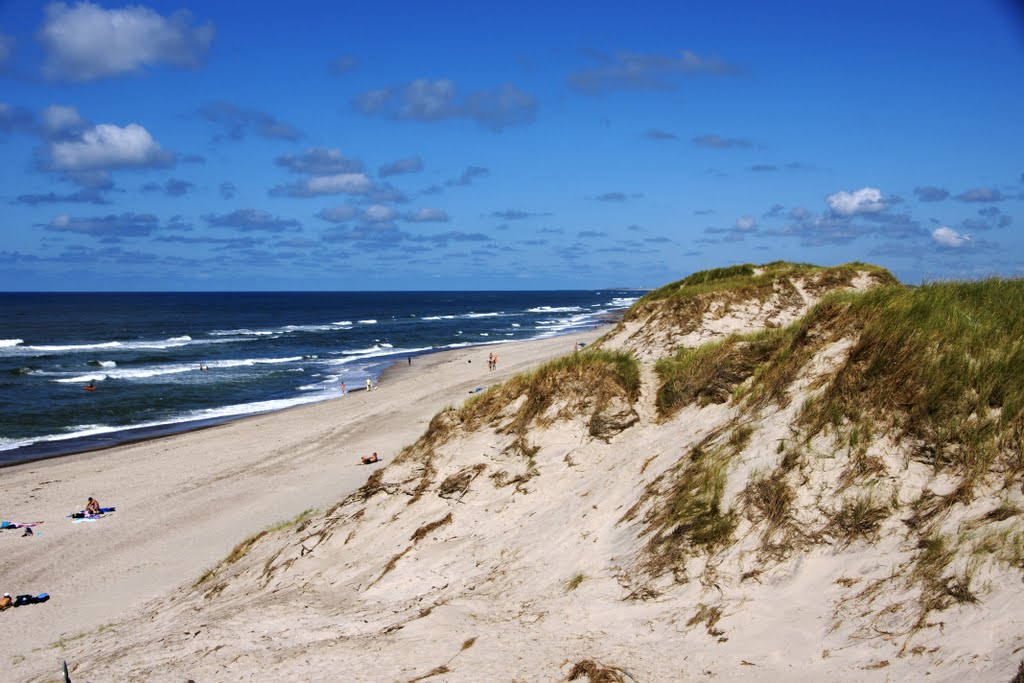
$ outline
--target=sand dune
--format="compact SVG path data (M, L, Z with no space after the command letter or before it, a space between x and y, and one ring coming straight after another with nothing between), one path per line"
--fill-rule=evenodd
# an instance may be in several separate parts
M171 576L150 579L153 601L138 585L113 624L50 650L27 651L14 667L16 680L46 680L49 660L65 655L83 680L664 681L699 679L800 681L1009 680L1019 671L1024 632L1020 569L1024 565L1019 440L982 441L1003 428L995 408L963 416L963 429L979 424L975 443L992 444L984 470L943 451L957 435L902 429L897 406L872 423L863 418L880 406L852 402L859 424L825 395L871 362L861 345L871 320L856 316L853 294L818 303L829 292L894 284L890 274L858 264L830 269L777 264L739 273L729 288L693 284L697 295L649 297L584 352L572 353L572 340L560 339L502 348L503 374L562 354L566 356L465 400L480 375L459 353L435 359L431 369L391 376L380 393L270 417L165 442L190 444L197 487L211 499L207 532L223 536ZM163 545L134 549L129 504L105 545L118 575L152 577L135 563L148 552L170 563L192 536L174 527L179 517L161 511ZM371 472L329 459L345 443L365 450L386 432L388 461ZM206 460L213 447L235 454L238 469L222 479ZM64 465L93 487L104 479L86 471L101 455ZM53 602L16 614L38 643L46 639L29 617L51 609L58 596ZM900 386L853 385L883 404ZM97 624L101 607L76 596L71 604ZM324 509L267 530L267 523L299 513L311 501ZM293 457L303 474L283 480L279 470ZM79 582L62 569L48 569L51 580ZM346 406L350 420L331 427L329 419ZM268 486L284 502L270 515ZM226 515L233 523L219 530L209 526ZM178 487L162 483L166 505ZM113 578L102 588L108 598L119 582Z

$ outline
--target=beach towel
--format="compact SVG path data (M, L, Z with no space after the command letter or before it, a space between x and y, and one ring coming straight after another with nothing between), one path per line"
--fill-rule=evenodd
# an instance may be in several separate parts
M44 602L48 600L50 596L46 593L40 593L37 597L30 594L18 595L14 600L13 606L16 607Z
M89 514L84 510L69 514L67 517L77 520L86 519L98 519L105 515L116 511L117 507L104 507L100 509L100 514L98 515Z
M33 522L25 523L17 523L5 521L0 521L0 530L4 530L11 529L11 530L32 527L42 523L42 521Z

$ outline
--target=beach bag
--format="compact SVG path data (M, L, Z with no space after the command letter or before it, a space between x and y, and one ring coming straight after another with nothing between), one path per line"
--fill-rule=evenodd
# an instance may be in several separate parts
M34 602L39 603L46 602L51 597L46 593L41 593L35 597Z
M34 596L27 594L16 596L13 605L14 607L18 607L30 604L34 601Z

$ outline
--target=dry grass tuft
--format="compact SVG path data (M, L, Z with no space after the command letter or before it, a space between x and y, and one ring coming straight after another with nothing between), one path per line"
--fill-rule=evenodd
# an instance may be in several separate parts
M870 542L877 539L882 522L889 517L890 510L887 505L879 504L869 494L846 499L833 513L825 529L825 533L834 538L841 548L846 548L856 540L863 539Z
M626 677L620 668L608 667L592 660L586 659L577 662L570 671L565 680L568 681L574 681L585 676L590 683L626 683Z
M699 603L697 612L687 621L687 628L699 624L704 624L709 635L713 637L720 637L726 633L715 626L722 617L722 609L718 606L711 606Z
M674 356L660 360L655 368L661 382L657 397L658 413L664 417L670 416L683 407L695 403L702 407L711 403L725 403L731 399L737 386L753 375L756 369L768 360L783 343L787 332L783 330L769 330L748 335L734 335L722 341L710 343L694 348L682 348Z
M418 528L410 538L413 543L417 543L433 531L439 528L447 525L451 523L453 518L450 512L444 517L431 523L425 524Z
M452 670L446 665L440 665L425 674L409 680L407 683L416 683L430 678L448 673Z
M441 498L452 499L450 498L460 499L468 490L470 485L475 478L486 469L486 465L482 463L477 464L464 468L458 472L447 477L441 484L438 489L438 494Z
M668 570L680 571L692 555L713 553L730 543L738 521L736 511L721 509L729 461L749 443L751 432L749 426L734 429L724 440L721 433L709 435L670 471L650 484L638 503L622 519L630 519L639 507L649 500L652 504L643 520L650 535L643 568L654 577Z

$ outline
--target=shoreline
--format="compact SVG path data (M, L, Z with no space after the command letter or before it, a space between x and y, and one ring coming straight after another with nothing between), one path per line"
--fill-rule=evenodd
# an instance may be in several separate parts
M280 413L312 405L335 401L346 396L341 394L318 400L289 406L276 410L166 423L148 426L128 427L90 436L82 436L65 439L42 439L34 443L0 452L0 471L10 467L108 450L114 448L170 437L181 434L199 431L260 416ZM415 358L425 359L440 354L480 348L487 346L503 347L509 344L522 344L570 337L604 328L622 318L621 314L603 319L595 326L585 330L532 339L506 342L490 342L455 348L444 348L407 355ZM407 356L400 353L396 358L386 365L374 379L378 383L392 378L405 367L402 362ZM17 452L37 450L44 452L15 458ZM357 386L348 390L346 395L365 391L365 387ZM52 447L48 447L55 444L67 444L67 448Z
M311 509L324 509L357 489L378 466L359 466L359 457L377 451L386 465L402 448L419 437L439 410L467 399L477 386L488 386L568 352L580 341L591 343L611 329L606 324L586 332L501 345L498 370L486 370L487 347L472 346L414 357L412 366L397 362L379 377L377 390L353 392L343 401L331 399L245 417L200 429L121 445L9 466L0 470L0 517L13 522L44 521L28 539L11 530L0 534L0 590L14 594L47 592L53 597L45 604L4 612L3 621L20 638L0 640L0 661L24 661L28 670L55 654L48 646L123 619L149 601L186 586L225 557L240 540ZM83 507L89 495L118 511L94 523L76 524L64 516Z

